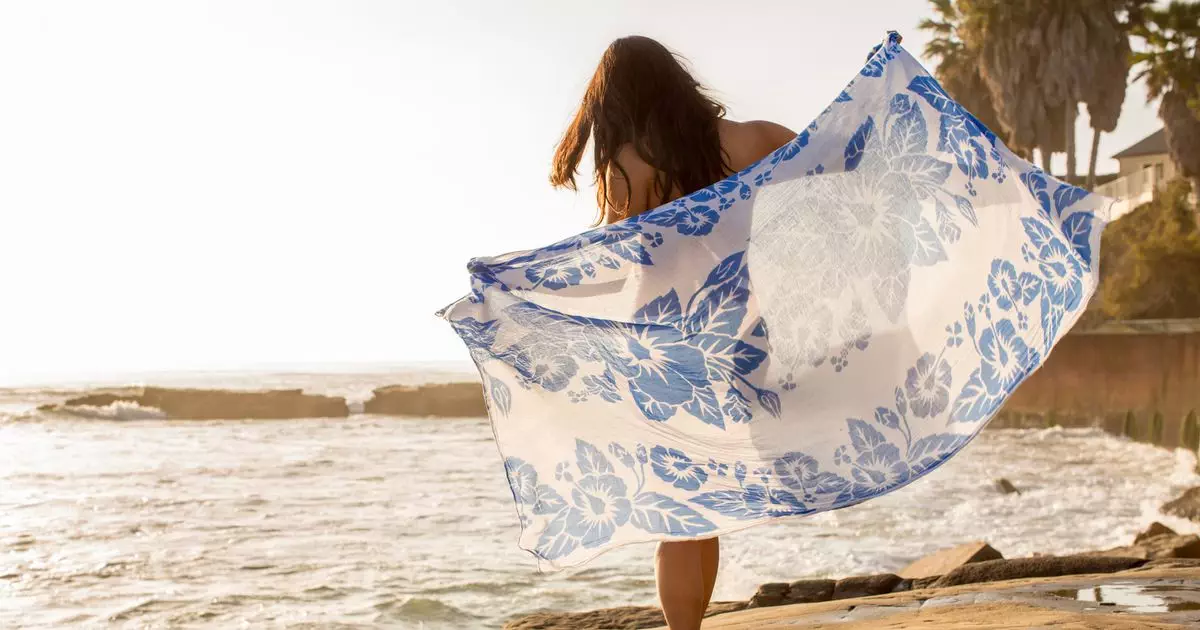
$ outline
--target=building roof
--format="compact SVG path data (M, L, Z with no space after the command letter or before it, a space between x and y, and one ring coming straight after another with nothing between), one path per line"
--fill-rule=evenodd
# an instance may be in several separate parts
M1164 129L1160 129L1142 140L1112 156L1113 159L1117 159L1124 158L1147 155L1166 154L1168 151Z

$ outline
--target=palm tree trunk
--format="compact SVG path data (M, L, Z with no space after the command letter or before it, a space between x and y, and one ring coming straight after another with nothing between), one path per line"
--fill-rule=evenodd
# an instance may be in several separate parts
M1064 179L1067 183L1072 183L1076 176L1075 126L1075 122L1077 114L1077 103L1070 101L1066 105L1065 109L1066 113L1065 128L1066 172Z
M1098 153L1098 148L1101 135L1100 129L1094 127L1089 162L1089 166L1086 187L1089 191L1094 190Z
M1045 147L1039 147L1038 149L1040 156L1041 168L1046 174L1050 174L1051 153Z

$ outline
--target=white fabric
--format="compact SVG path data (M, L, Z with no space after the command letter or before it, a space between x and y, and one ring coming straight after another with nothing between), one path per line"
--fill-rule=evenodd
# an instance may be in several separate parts
M520 544L549 568L579 564L613 546L640 541L707 538L778 518L844 507L901 487L941 464L974 436L1077 318L1095 288L1099 240L1110 201L1049 177L1017 157L949 96L892 35L830 107L790 143L741 173L636 217L535 250L471 261L473 292L441 313L464 339L482 375L495 434L523 528Z

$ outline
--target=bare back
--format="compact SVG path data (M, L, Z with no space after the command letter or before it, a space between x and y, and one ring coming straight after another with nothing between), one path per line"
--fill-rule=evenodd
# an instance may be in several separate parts
M616 157L616 161L628 175L628 182L618 169L610 168L606 176L610 196L616 205L610 204L605 209L605 222L609 223L639 214L692 191L671 190L665 198L659 199L654 188L656 169L639 157L630 145L624 145ZM795 138L796 134L784 126L766 121L735 122L722 119L717 122L722 153L731 172L739 172Z

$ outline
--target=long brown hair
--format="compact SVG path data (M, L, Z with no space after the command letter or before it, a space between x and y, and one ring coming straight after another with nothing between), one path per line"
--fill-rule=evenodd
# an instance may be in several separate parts
M724 106L711 97L683 66L675 54L655 40L640 35L616 39L604 53L572 121L555 151L550 178L552 186L576 189L575 176L589 137L594 137L594 180L602 217L607 206L613 206L621 216L627 212L610 198L605 176L609 168L615 166L628 183L628 173L615 159L623 145L630 144L639 157L656 170L654 190L661 204L674 189L687 194L722 179L730 170L721 149L717 121L726 113Z

